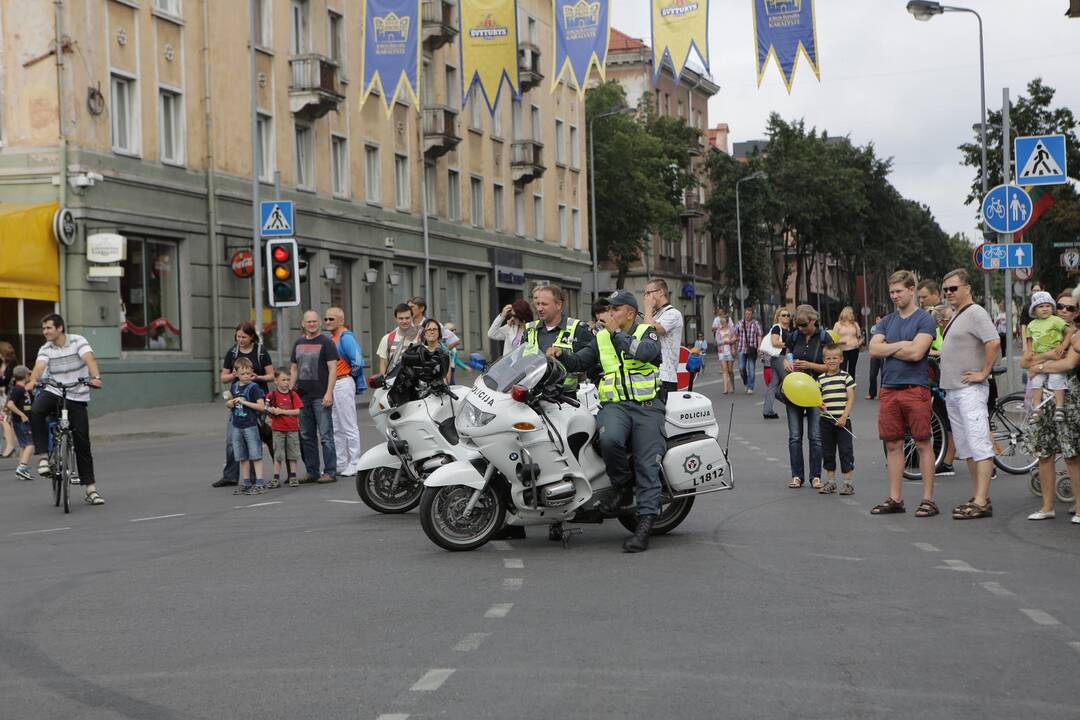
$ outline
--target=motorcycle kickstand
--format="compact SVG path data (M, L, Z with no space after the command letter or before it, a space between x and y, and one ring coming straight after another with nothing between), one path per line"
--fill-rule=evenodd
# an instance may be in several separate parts
M561 542L564 549L569 549L570 542L573 536L583 534L583 529L574 527L566 527L564 523L560 522L552 526L549 532L549 536L558 535L557 539Z

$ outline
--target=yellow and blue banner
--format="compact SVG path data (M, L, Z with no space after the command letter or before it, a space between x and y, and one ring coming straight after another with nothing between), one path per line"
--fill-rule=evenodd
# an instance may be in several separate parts
M757 49L757 65L758 85L760 86L769 57L774 57L780 69L787 89L790 94L801 49L815 74L820 80L814 7L814 0L752 0L754 7L754 20Z
M518 70L518 37L516 0L459 0L460 47L462 74L464 84L463 105L467 103L472 92L477 89L482 93L489 110L493 115L500 97L504 79L514 97L520 97L520 88Z
M404 101L411 97L412 104L419 108L419 91L421 15L421 0L367 0L364 18L364 42L362 46L363 86L361 105L373 90L378 88L389 115L399 95Z
M554 0L553 9L554 44L552 81L551 86L553 93L566 73L580 96L584 96L589 73L594 63L601 78L604 78L609 39L609 0Z
M653 60L653 83L659 78L665 57L671 64L677 84L692 50L696 50L707 73L709 69L708 41L709 0L651 0L651 13Z

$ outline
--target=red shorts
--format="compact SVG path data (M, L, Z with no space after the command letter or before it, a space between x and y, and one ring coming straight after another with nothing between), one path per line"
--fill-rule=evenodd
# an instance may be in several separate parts
M910 386L903 388L881 388L878 396L879 404L878 426L880 439L887 441L903 440L908 432L914 440L925 440L931 438L931 394L929 388L924 386Z

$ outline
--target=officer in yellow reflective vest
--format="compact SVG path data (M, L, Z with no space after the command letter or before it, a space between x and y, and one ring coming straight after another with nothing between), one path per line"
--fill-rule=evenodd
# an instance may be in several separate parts
M533 291L533 306L537 319L525 325L523 343L530 346L539 353L545 353L549 348L554 346L569 352L576 352L588 345L592 337L587 325L574 318L564 317L562 313L565 299L565 292L558 285L537 286ZM565 393L572 396L577 393L578 379L576 374L568 373L563 388Z
M650 531L660 510L661 483L660 466L666 447L662 431L665 415L665 406L660 394L659 366L661 362L661 349L657 333L651 326L638 322L638 307L636 299L629 291L619 290L609 295L610 310L598 317L603 326L589 345L574 354L553 345L546 353L557 358L570 372L583 372L600 364L602 375L598 388L601 408L597 417L600 447L615 493L600 509L607 514L618 514L629 501L631 476L627 449L633 449L636 484L637 525L634 536L623 544L625 552L647 551Z

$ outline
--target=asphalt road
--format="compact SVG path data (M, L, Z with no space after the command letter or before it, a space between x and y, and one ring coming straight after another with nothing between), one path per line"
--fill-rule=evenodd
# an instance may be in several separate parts
M0 465L0 699L1 718L637 718L1080 718L1080 532L1060 505L1057 520L1033 524L1024 517L1038 506L1021 477L1001 476L992 489L995 517L975 522L867 514L887 493L873 404L859 400L856 493L851 499L788 488L785 423L761 420L758 396L736 395L732 450L737 489L700 498L685 524L640 556L618 551L625 534L618 524L586 525L567 550L534 531L527 540L493 543L473 553L444 553L425 538L415 515L379 516L359 503L352 482L280 490L244 499L207 486L220 465L221 439L207 435L102 444L95 449L105 507L78 505L66 516L51 505L47 483L14 480L11 460ZM971 495L966 469L938 482L943 510ZM717 384L701 387L724 408ZM918 485L906 484L909 499L917 500Z

